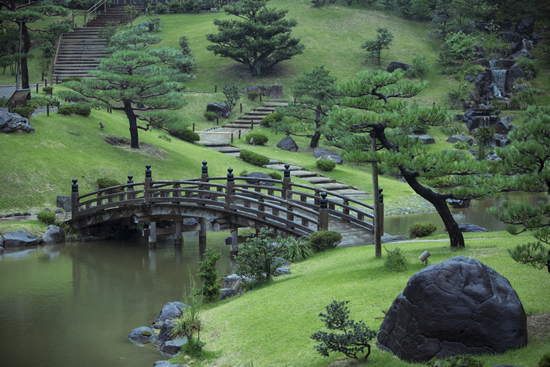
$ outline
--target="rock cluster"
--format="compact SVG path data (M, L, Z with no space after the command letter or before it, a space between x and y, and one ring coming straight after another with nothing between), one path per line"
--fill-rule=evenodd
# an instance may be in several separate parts
M3 133L26 132L29 133L35 131L34 127L30 124L28 119L22 117L18 114L0 111L0 132Z
M281 85L269 86L248 85L245 89L245 94L247 94L252 91L258 92L260 94L264 96L268 96L271 98L282 98L283 94L283 90Z

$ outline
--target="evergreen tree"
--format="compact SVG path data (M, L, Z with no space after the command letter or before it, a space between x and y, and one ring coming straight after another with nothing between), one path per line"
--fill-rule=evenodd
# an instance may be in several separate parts
M8 21L16 24L18 29L22 36L22 44L20 57L16 55L10 55L12 57L20 58L21 66L21 84L23 89L30 89L28 71L28 66L27 61L31 47L31 40L29 24L43 19L47 16L63 16L68 14L69 10L66 8L67 2L46 0L35 3L28 2L26 3L20 3L13 0L4 0L0 2L0 22ZM68 24L63 26L66 33L71 29ZM4 49L6 45L2 43L1 48ZM58 27L55 31L59 31Z
M300 44L300 39L291 37L291 29L297 25L296 19L284 20L288 10L278 10L274 8L266 8L267 0L242 0L223 7L226 14L235 16L240 19L233 18L225 20L215 19L214 23L218 28L219 33L206 35L207 40L215 44L207 46L208 50L213 52L217 55L230 58L247 66L253 76L262 77L264 72L277 64L303 52L305 46Z
M376 30L378 33L376 39L372 40L366 40L361 47L370 53L365 59L365 61L369 61L373 59L373 58L377 58L379 64L380 64L381 54L382 49L388 49L393 39L393 35L386 27L381 27Z
M438 126L448 123L450 117L445 109L435 106L431 108L422 108L416 105L408 106L402 99L414 97L425 88L427 82L412 82L402 81L403 71L398 69L392 73L381 71L375 72L367 70L359 73L355 79L340 86L340 91L345 97L343 103L344 107L335 106L331 113L328 126L348 152L343 157L350 161L383 163L388 172L402 175L414 191L433 205L440 216L448 232L451 247L464 247L464 238L447 205L446 199L475 199L498 193L502 190L501 181L496 178L485 177L484 173L489 172L490 168L487 162L475 160L458 151L442 152L430 152L423 147L419 139L409 137L411 129L419 124ZM420 179L437 178L451 176L459 186L446 193L440 193L423 184ZM371 135L377 142L377 152L369 151Z
M62 98L85 101L97 107L106 107L125 112L129 122L132 148L139 148L138 128L147 131L152 127L166 130L177 122L175 117L164 110L172 110L181 108L184 104L183 95L184 86L183 81L191 79L189 75L181 73L177 68L177 62L181 57L181 53L168 47L149 47L160 42L161 37L150 34L141 27L134 27L127 31L122 32L112 37L109 51L114 53L103 59L96 70L90 72L95 79L84 79L80 82L67 82L62 84L73 91L59 92ZM139 119L145 126L137 125Z
M315 67L299 76L294 79L294 85L292 89L292 93L295 97L295 101L290 103L287 107L277 109L277 112L291 118L272 123L275 131L282 131L289 134L311 138L310 147L314 148L318 146L321 135L324 131L323 129L328 120L328 113L339 99L339 94L335 85L336 78L329 76L330 72L322 67Z

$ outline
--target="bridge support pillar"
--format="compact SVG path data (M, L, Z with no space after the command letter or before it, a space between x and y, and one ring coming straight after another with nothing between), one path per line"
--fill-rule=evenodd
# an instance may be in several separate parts
M180 218L175 220L175 228L174 243L175 245L179 245L183 244L182 233L182 219Z
M157 238L156 223L157 222L150 222L149 225L149 232L150 230L149 237L149 247L153 248L156 247Z
M234 224L231 224L230 235L231 239L230 252L231 255L236 255L238 252L238 226Z
M203 217L199 218L199 223L200 227L199 232L199 244L201 245L205 245L206 243L206 218L201 218Z

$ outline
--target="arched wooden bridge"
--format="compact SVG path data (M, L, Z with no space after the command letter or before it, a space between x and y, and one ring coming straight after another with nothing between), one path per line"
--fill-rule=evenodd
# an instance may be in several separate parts
M72 217L69 223L73 229L78 230L107 223L131 219L134 223L146 221L149 225L149 245L156 245L156 221L175 220L175 242L181 241L181 230L182 218L188 217L199 218L200 224L200 240L205 241L207 218L214 224L229 224L232 231L232 245L237 245L237 231L238 227L270 228L283 235L304 236L319 230L334 230L340 232L344 237L343 245L351 241L360 241L364 244L374 242L374 208L360 201L335 193L326 193L321 189L292 182L288 163L285 167L283 180L234 176L230 167L226 177L208 177L207 162L203 162L201 178L185 180L163 181L152 181L151 165L146 166L145 178L144 182L133 182L131 174L126 184L79 195L77 180L73 178L72 193ZM265 186L270 182L274 186Z

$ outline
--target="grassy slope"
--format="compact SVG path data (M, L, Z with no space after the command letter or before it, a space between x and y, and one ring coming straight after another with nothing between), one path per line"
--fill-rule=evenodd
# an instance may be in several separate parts
M374 259L374 248L370 246L339 249L317 255L311 259L291 266L292 275L278 278L271 285L218 305L204 312L205 332L203 337L207 344L207 349L222 352L220 359L211 363L217 366L328 366L343 355L332 355L328 358L321 357L314 349L314 341L308 337L318 330L324 330L324 326L317 315L333 300L350 300L351 318L364 321L371 328L378 329L384 316L383 311L388 309L396 296L403 290L409 278L423 267L417 256L426 249L431 253L430 264L438 263L454 256L474 257L492 267L509 280L521 299L527 315L550 312L550 278L547 273L514 263L509 257L507 249L525 241L524 237L512 237L503 232L489 234L497 239L475 238L467 241L466 250L450 251L448 241L438 242L413 242L396 245L388 244L386 248L400 247L411 266L405 273L394 273L383 268L384 259ZM547 352L550 335L542 339L531 337L529 347L499 355L481 357L487 366L502 364L520 365L526 367L535 366L543 354ZM407 366L407 364L374 347L368 362L368 366Z

